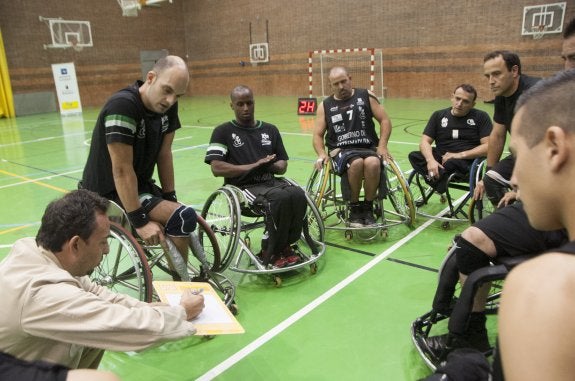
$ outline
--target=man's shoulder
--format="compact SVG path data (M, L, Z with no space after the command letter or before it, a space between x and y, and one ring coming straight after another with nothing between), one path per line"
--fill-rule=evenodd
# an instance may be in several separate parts
M134 108L141 109L143 105L138 89L135 85L131 85L120 90L111 95L106 102L102 110L111 110L116 111L130 108Z
M523 88L524 89L528 89L542 79L541 77L535 77L527 75L521 74L520 78L520 82Z

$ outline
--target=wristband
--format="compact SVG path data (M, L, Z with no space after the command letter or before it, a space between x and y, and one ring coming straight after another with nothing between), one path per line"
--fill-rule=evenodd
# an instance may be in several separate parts
M168 192L166 192L162 193L162 198L165 200L177 202L176 190Z
M145 225L149 222L149 218L143 207L141 207L131 212L126 213L131 224L134 228L139 228Z

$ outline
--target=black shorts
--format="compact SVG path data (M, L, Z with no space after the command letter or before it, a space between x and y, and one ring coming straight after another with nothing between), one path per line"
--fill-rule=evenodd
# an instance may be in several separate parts
M367 148L351 148L347 149L335 149L329 153L330 158L331 157L334 170L336 174L341 176L349 167L351 162L356 158L364 158L372 156L378 156L375 149Z
M35 381L65 381L68 374L69 368L58 364L55 364L42 361L34 361L30 362L18 359L8 354L0 352L0 380Z
M158 186L157 186L153 180L138 185L138 189L140 202L145 212L149 214L162 200L163 202L162 193L162 189ZM118 195L116 191L114 191L102 196L115 202L123 208L123 206Z
M494 242L498 256L514 256L534 254L538 254L550 249L558 247L567 241L566 230L544 231L539 231L530 226L528 219L521 202L517 202L500 209L485 218L478 221L473 225L482 231Z

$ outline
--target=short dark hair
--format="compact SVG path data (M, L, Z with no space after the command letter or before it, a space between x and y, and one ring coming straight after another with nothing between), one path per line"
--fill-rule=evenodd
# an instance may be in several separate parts
M496 50L486 54L483 61L484 63L489 60L493 59L499 56L501 56L505 62L508 70L511 71L514 65L518 67L518 74L521 74L521 64L519 56L517 54L507 50Z
M575 109L573 106L573 94L575 94L575 69L559 72L559 73L549 78L540 81L522 94L518 100L515 109L516 114L521 108L524 111L521 118L522 126L517 132L524 138L526 143L529 147L533 147L543 140L546 131L549 126L557 126L569 133L575 133Z
M575 35L575 18L573 18L567 25L564 30L563 34L563 38L566 39L571 37Z
M50 202L46 208L42 218L41 225L36 237L37 244L53 252L61 251L64 244L76 235L87 241L96 227L96 212L106 213L109 203L109 201L95 193L84 189L69 192L61 198Z
M460 88L464 90L465 92L473 94L473 101L475 101L477 97L477 92L475 88L470 84L463 83L465 84L461 84L455 87L454 92L454 94L456 90Z

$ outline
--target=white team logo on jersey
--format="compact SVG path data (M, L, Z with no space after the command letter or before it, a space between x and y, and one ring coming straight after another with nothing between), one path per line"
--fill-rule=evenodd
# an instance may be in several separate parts
M448 123L448 119L447 117L443 117L441 121L441 127L445 128L446 126L447 128Z
M261 133L261 142L262 146L271 145L271 141L269 135L266 133Z
M239 136L234 133L232 133L233 145L235 147L239 147L243 146L244 143L241 140Z
M146 135L145 130L145 123L144 119L141 119L139 126L137 130L137 138L140 139L145 139Z
M474 120L475 119L468 119L467 122L467 124L471 126L475 126L476 124Z
M342 121L343 119L341 114L336 114L331 116L331 122L333 123L337 123Z
M167 115L163 115L161 118L161 132L164 133L168 130L169 124L169 119Z
M362 98L358 98L357 101L357 105L360 106L364 105L365 104Z

